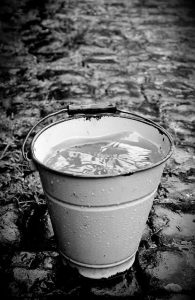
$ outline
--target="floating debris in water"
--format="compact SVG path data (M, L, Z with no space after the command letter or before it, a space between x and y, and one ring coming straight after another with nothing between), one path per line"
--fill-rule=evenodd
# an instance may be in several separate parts
M83 137L69 139L64 141L52 149L44 162L48 167L66 173L92 175L117 175L126 173L147 167L153 164L162 158L160 151L156 145L145 139L140 134L125 131L121 133L100 137L91 138Z

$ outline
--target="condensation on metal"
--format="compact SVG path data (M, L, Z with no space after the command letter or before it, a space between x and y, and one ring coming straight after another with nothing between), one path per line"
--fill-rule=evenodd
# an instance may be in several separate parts
M71 204L61 199L57 199L57 198L51 195L46 191L44 190L45 195L46 195L49 200L56 203L61 206L63 206L69 209L75 210L86 211L109 211L116 210L129 207L129 206L133 206L137 204L139 202L140 205L141 203L151 199L152 196L153 198L155 194L157 189L155 189L155 190L148 194L144 197L142 197L134 199L131 201L123 203L114 204L102 206L95 206L92 202L91 205Z
M106 279L116 275L116 274L120 274L124 272L129 269L133 264L135 260L136 250L135 253L134 253L126 259L117 263L108 265L92 265L82 264L76 261L75 261L64 255L64 253L60 252L61 255L64 259L64 263L69 262L69 265L76 269L78 269L80 274L84 276L93 279L101 279L105 278Z
M135 256L152 204L166 161L171 156L173 149L173 144L169 134L158 125L145 119L132 116L129 118L114 114L106 115L101 113L101 119L95 120L96 116L87 121L89 115L84 117L78 116L71 117L66 120L61 120L49 125L40 131L35 137L31 145L31 150L34 163L36 164L40 175L43 188L48 201L48 206L55 234L57 238L59 249L64 261L68 261L84 276L92 278L99 278L110 277L131 267L134 261ZM84 134L94 136L122 130L129 130L129 128L136 128L144 137L152 140L164 149L164 157L151 167L145 168L131 174L123 174L112 176L80 176L73 174L68 174L53 170L45 166L43 162L45 156L55 143L59 142L59 139L65 139L71 136L76 136ZM121 175L133 175L125 177ZM101 266L101 268L95 266Z
M68 260L76 265L82 266L88 268L98 269L111 268L116 266L121 265L130 260L135 256L136 252L136 250L133 254L126 258L120 261L109 264L86 264L72 259L63 253L64 252L59 251L62 256L64 256L65 259L69 259Z

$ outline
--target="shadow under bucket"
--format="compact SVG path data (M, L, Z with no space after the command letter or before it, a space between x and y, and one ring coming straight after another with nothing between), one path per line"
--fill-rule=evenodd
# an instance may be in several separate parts
M171 156L173 145L170 136L162 127L141 117L133 115L125 116L114 113L104 114L75 115L49 125L39 132L33 139L31 146L32 159L39 172L44 192L47 199L48 207L54 231L58 244L59 250L64 261L77 268L80 274L86 277L97 279L102 278L107 278L128 269L132 266L153 201L166 161ZM132 172L125 172L119 175L81 175L66 173L54 170L45 165L44 161L52 148L67 139L74 137L83 137L87 138L112 134L117 134L123 131L134 131L161 148L163 154L160 160L151 166Z

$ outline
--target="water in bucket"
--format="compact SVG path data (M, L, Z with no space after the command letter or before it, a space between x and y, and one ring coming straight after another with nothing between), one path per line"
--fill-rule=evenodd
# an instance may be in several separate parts
M120 133L107 135L103 137L76 137L65 140L51 149L44 162L48 167L66 173L82 175L82 174L89 175L119 175L123 173L134 171L148 167L157 162L162 158L163 154L159 146L144 138L139 134L135 132L124 131Z

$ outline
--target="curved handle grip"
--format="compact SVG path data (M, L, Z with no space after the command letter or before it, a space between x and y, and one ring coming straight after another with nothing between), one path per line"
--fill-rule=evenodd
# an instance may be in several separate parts
M64 109L63 109L59 111L49 114L40 120L29 130L28 134L27 134L22 146L22 152L23 158L27 161L32 161L28 158L28 154L29 153L25 152L25 147L28 139L31 134L36 127L43 122L49 118L61 113L66 112L67 112L67 108L66 108Z
M107 105L103 104L103 105L96 104L94 105L79 105L81 106L75 105L68 105L67 108L62 109L56 112L50 114L46 116L36 123L29 131L23 143L22 148L22 152L23 158L27 161L31 162L31 160L28 156L28 152L25 152L25 149L27 141L34 129L40 124L49 118L59 114L62 113L67 112L69 115L82 114L110 113L114 113L117 111L116 106L115 106L111 104Z
M31 160L28 156L28 152L25 152L25 147L28 139L35 128L44 121L51 117L52 117L61 113L67 112L70 116L77 114L89 114L110 113L124 113L130 115L136 120L141 120L145 123L155 125L155 127L159 127L159 125L152 121L136 114L118 109L116 106L111 104L107 105L103 104L102 105L96 104L92 104L94 105L68 105L67 108L62 109L56 112L50 114L46 116L39 121L31 128L26 137L23 143L22 148L22 154L24 159L30 162Z
M132 113L128 111L124 111L119 109L117 109L117 112L127 114L133 117L134 121L135 120L141 121L140 120L147 124L151 124L156 126L159 127L159 125L153 121L149 119L143 117L139 115Z
M115 105L109 104L110 105L100 104L94 104L90 105L69 105L68 108L68 113L69 115L80 114L91 114L108 113L116 113L117 109Z

